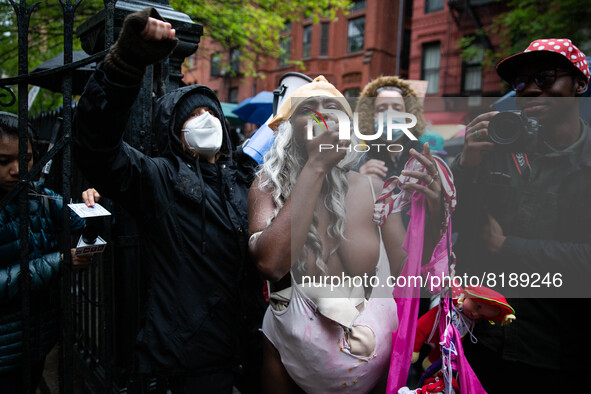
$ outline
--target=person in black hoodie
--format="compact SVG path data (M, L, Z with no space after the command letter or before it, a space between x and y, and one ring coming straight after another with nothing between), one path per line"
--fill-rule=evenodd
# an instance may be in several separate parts
M258 391L260 351L245 348L246 344L260 345L257 331L265 308L261 282L247 256L248 232L246 204L252 169L247 158L233 155L226 123L217 97L209 87L198 85L182 87L159 98L155 104L152 128L157 136L169 136L162 157L153 158L141 153L121 140L131 107L139 91L146 66L164 59L176 46L173 29L151 8L127 16L117 41L89 81L78 105L74 138L74 153L85 176L105 196L122 205L137 221L140 234L142 260L150 273L150 287L135 351L135 369L140 378L159 377L159 388L169 389L174 393L231 393L234 385L244 393ZM243 377L252 379L252 384L243 386L235 379L241 369ZM252 324L245 324L246 315Z

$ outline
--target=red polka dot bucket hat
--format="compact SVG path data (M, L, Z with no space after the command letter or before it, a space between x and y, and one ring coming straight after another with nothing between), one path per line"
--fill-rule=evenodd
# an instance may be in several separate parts
M518 69L518 65L526 61L531 62L543 61L549 57L553 57L564 63L566 67L570 67L574 71L578 71L589 83L590 74L589 67L586 56L578 47L574 45L570 39L562 38L554 39L551 38L547 39L539 39L534 41L522 52L508 57L501 61L497 66L497 72L506 82L511 82L515 75Z

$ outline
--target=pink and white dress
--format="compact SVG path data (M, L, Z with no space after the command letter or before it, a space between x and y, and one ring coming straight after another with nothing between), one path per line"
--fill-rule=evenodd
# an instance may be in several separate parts
M387 373L390 358L392 334L398 327L396 304L391 295L391 289L373 291L368 300L357 295L359 289L342 287L338 289L344 297L321 297L316 289L310 292L292 279L291 296L287 307L283 310L277 310L271 306L267 310L263 323L262 331L276 348L287 371L297 385L308 393L366 393L372 390ZM355 330L367 333L371 330L375 340L375 347L367 357L351 353L351 336L360 336L355 334ZM386 283L386 278L390 272L385 250L382 243L380 249L380 257L376 270L381 283ZM361 313L357 308L363 306Z

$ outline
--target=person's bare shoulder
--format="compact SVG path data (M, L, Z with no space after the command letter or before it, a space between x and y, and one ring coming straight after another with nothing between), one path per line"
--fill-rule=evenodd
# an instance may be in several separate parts
M377 198L381 192L383 186L383 182L372 177L367 176L354 171L349 171L348 176L349 190L364 190L370 192L372 191L369 189L370 183L373 188Z
M350 171L348 174L349 189L347 195L347 201L358 207L367 206L367 209L373 210L373 206L376 198L380 195L382 188L383 182L379 181L372 177L362 175L356 172ZM373 195L371 189L373 186Z

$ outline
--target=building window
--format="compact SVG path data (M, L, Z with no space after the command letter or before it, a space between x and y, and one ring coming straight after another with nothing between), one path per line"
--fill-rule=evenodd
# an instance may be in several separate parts
M406 17L411 18L412 18L413 14L413 0L405 0L404 3L404 12Z
M212 77L216 77L221 75L221 57L220 53L216 53L211 56L210 65L210 74Z
M366 7L366 1L364 0L353 0L351 6L350 11L353 12L365 9Z
M328 56L329 38L330 27L330 23L328 22L323 22L321 25L320 49L320 56Z
M439 92L439 77L440 65L441 49L439 43L423 44L422 78L428 82L426 94L435 94Z
M238 87L232 87L229 89L228 96L228 102L231 103L238 103Z
M361 92L360 88L349 88L344 91L344 96L347 98L357 98L359 97Z
M309 25L304 27L303 36L303 58L309 58L311 55L312 30L312 25Z
M191 68L195 66L196 64L195 60L195 56L194 54L186 58L186 66L189 68Z
M348 33L348 53L357 52L363 50L364 44L365 17L362 17L349 20Z
M444 4L443 0L426 0L425 5L425 13L429 13L443 10L443 4Z
M233 74L235 75L239 73L240 69L240 51L237 49L232 49L230 52L230 68Z
M291 36L282 36L281 41L280 45L282 50L279 60L279 65L280 67L284 67L288 66L290 61L291 41Z
M471 45L474 50L474 55L471 59L464 61L462 69L463 73L462 77L463 85L462 83L463 92L468 93L477 93L482 91L482 63L484 59L484 49L481 43Z
M404 70L408 70L409 68L410 53L411 45L411 30L409 29L404 29L403 44L403 46L401 52L400 67Z

